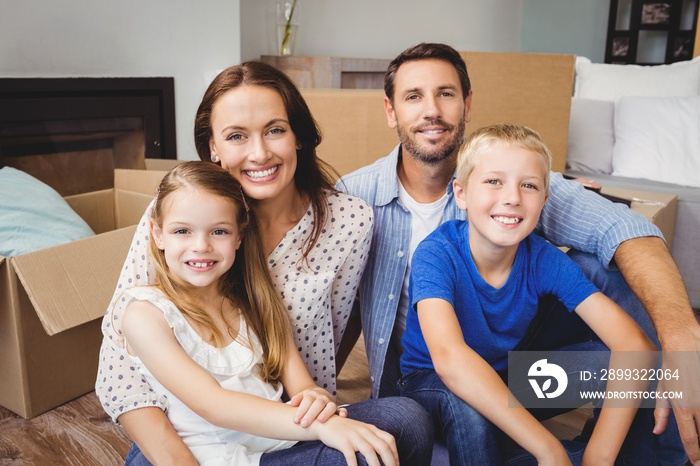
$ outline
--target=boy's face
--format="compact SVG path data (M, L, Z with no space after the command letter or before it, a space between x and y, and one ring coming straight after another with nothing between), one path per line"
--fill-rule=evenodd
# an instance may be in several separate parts
M484 247L495 246L507 247L516 245L534 230L548 195L545 191L545 170L544 163L540 155L508 143L497 141L481 155L469 177L466 187L456 179L454 184L456 200L459 207L467 212L467 218L469 222L470 242L473 247L476 243Z

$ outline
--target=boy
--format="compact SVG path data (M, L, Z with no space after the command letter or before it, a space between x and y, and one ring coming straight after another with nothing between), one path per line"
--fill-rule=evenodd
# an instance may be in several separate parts
M403 338L401 393L418 401L430 412L445 438L452 465L475 464L502 464L505 456L498 439L502 431L534 456L540 464L571 464L564 447L525 408L508 408L508 388L497 372L507 369L507 356L523 338L537 311L538 298L551 293L571 311L575 311L612 351L654 351L654 346L628 315L600 292L587 280L577 265L556 248L532 233L548 196L551 155L538 134L529 128L511 125L495 125L478 130L463 144L458 156L456 178L453 185L457 205L467 214L467 221L456 220L444 223L419 245L413 257L410 290L410 309ZM635 416L636 408L602 409L581 464L593 465L613 464ZM631 451L648 459L654 455L649 426L648 441L636 441ZM478 450L465 445L465 440L472 441L478 436Z

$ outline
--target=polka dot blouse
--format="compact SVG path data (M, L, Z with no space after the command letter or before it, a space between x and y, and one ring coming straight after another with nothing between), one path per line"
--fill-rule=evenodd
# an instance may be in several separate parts
M314 217L311 206L294 228L290 229L267 259L273 283L285 304L291 318L297 348L316 383L334 395L336 391L336 372L335 357L348 321L363 269L367 259L372 234L373 216L371 208L363 201L343 193L330 193L328 197L328 215L322 232L306 260L302 258L305 242L313 227ZM154 275L151 261L148 254L148 220L152 206L148 207L137 228L114 295L103 321L102 327L104 335L100 356L96 392L107 413L115 420L122 413L141 407L156 406L166 410L168 405L167 399L157 396L130 361L124 349L120 320L124 310L123 291L134 286L148 284Z

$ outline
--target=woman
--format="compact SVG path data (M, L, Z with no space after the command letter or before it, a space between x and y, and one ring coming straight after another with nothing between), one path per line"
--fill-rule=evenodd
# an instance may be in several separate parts
M238 180L259 222L263 246L273 283L290 315L297 348L317 385L335 395L336 356L350 313L371 240L373 218L371 208L362 201L334 190L331 168L317 158L315 149L321 141L320 131L299 91L286 75L272 67L258 62L247 62L225 70L216 77L205 93L195 119L195 146L201 160L218 163ZM128 362L125 353L120 321L124 311L122 293L130 287L147 284L154 275L147 257L149 208L139 224L113 298L103 322L104 341L102 345L96 391L105 409L115 421L121 423L151 461L170 458L182 459L188 452L163 413L168 405L167 399L159 398ZM406 413L407 417L424 413Z

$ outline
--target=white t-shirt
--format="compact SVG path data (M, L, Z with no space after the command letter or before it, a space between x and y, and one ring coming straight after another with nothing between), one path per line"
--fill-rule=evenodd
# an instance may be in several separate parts
M419 243L442 223L444 209L447 203L448 198L446 194L436 201L431 203L423 204L416 201L412 198L399 181L398 185L399 189L399 200L411 214L411 237L408 262L397 313L396 322L402 333L405 329L409 302L408 289L411 272L411 263L413 254Z

